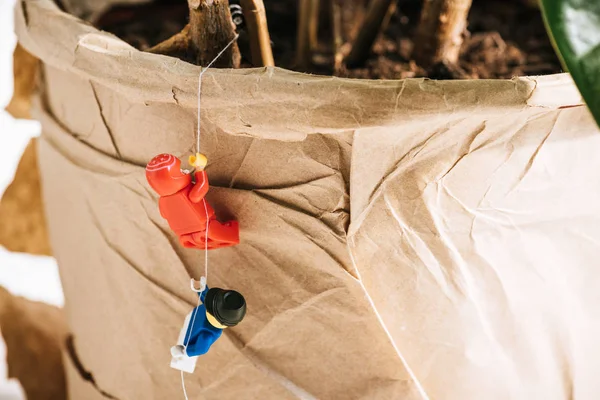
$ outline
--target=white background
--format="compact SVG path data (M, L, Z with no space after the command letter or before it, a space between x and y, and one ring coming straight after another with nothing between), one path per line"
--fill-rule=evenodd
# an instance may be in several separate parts
M0 0L0 197L13 178L17 165L22 153L30 138L39 134L39 125L36 121L15 120L3 110L10 100L13 89L12 66L12 55L16 41L13 32L13 10L14 0ZM64 303L55 260L51 257L40 257L8 252L0 245L0 284L14 294L60 306ZM0 400L21 400L25 398L17 381L7 381L6 352L4 341L0 337Z

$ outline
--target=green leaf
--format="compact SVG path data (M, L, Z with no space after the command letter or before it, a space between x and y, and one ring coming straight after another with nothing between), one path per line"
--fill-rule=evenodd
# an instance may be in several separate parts
M571 74L578 88L599 126L600 126L600 0L541 0L542 9L547 29L563 65Z

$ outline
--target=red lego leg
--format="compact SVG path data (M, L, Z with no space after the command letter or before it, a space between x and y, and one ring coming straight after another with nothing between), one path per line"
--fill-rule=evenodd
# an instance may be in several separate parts
M183 247L188 248L199 248L199 244L197 243L196 242L192 234L184 234L179 237L180 242Z
M209 249L209 250L221 247L223 247L209 238L208 240L208 244L206 244L205 239L205 232L197 232L197 233L182 235L180 239L181 244L186 248L193 248L202 250Z
M237 221L231 221L223 224L214 219L209 222L208 243L206 243L206 232L204 231L180 236L180 241L183 246L187 248L194 248L202 250L206 248L210 249L214 249L232 246L239 243L239 225Z
M224 246L227 246L239 244L239 223L236 221L229 221L225 223L221 223L215 219L212 219L209 224L209 228L208 235L210 240L220 243Z

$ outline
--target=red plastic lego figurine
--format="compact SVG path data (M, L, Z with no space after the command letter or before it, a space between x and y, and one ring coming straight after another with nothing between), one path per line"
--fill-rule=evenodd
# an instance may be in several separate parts
M204 169L207 160L201 153L190 157L190 163L196 167L194 174L195 182L192 181L192 174L181 171L181 161L175 156L168 154L161 154L151 159L146 168L146 177L151 187L160 195L159 204L160 213L168 222L171 228L178 236L182 245L187 248L207 249L215 249L239 244L239 226L237 221L231 221L222 224L216 219L214 211L205 199L209 186L207 175Z

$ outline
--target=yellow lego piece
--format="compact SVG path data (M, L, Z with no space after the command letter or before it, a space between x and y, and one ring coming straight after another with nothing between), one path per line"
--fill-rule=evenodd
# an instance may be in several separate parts
M190 155L188 160L190 165L192 165L196 170L200 170L200 171L204 170L206 166L208 161L206 156L200 153L196 153L195 155Z

